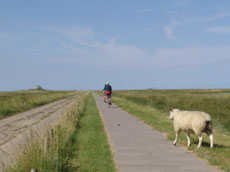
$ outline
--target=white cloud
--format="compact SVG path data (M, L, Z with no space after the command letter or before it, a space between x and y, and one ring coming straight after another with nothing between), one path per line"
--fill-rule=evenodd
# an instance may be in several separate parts
M111 58L115 60L126 62L131 62L141 58L144 53L142 50L128 45L120 45L116 43L116 39L110 39L109 42L100 47L99 50L100 51L106 56Z
M163 27L164 32L167 37L172 40L177 38L178 37L176 33L178 33L178 30L183 28L184 29L191 25L199 25L197 24L212 22L229 17L230 17L230 13L220 13L214 14L210 16L198 16L194 14L186 14L179 11L169 10L168 13L171 19L170 18L169 24ZM207 30L214 32L216 32L222 34L228 34L229 32L229 27L227 26L225 27L216 27L210 28ZM180 3L178 4L179 6L180 4ZM176 3L177 4L177 0Z
M186 8L189 4L190 0L182 0L184 1L178 0L174 0L173 3L173 7L176 9Z
M75 42L83 46L90 47L96 47L98 43L97 42L93 40L94 34L93 30L91 28L87 27L77 27L65 29L57 28L53 27L49 27L48 30L55 32L62 35Z
M230 17L230 14L228 13L218 13L220 14L216 14L212 16L206 17L201 17L196 20L203 22L208 22L213 21L219 19L221 19L226 17Z
M60 45L64 48L69 49L75 51L81 52L82 49L72 45L73 44L69 44L65 42L60 42Z
M175 29L182 23L180 23L176 20L175 19L171 19L171 20L168 26L163 27L163 29L165 33L165 34L169 39L173 39L173 40L177 38L175 34Z
M170 39L176 39L176 35L175 37L173 27L167 26L168 27L164 27L164 29L166 36Z
M37 34L37 33L31 30L32 29L24 28L24 32L28 34Z
M62 49L62 52L67 55L61 57L50 59L57 62L76 63L81 64L96 65L94 64L101 65L114 65L133 64L139 60L143 57L145 53L141 49L134 47L130 45L122 45L118 43L118 38L114 37L110 38L106 43L102 42L96 39L93 30L90 28L76 27L74 28L70 28L66 29L56 28L48 29L52 31L57 34L57 38L60 39L58 42Z
M203 65L205 66L211 64L217 64L224 63L228 61L229 62L230 47L218 47L212 46L214 47L196 47L176 48L165 48L157 49L153 55L152 58L152 63L157 65L160 66L172 66L170 65L177 66L190 66Z
M208 31L213 32L220 34L230 34L230 26L216 26L218 27L214 27L208 28Z

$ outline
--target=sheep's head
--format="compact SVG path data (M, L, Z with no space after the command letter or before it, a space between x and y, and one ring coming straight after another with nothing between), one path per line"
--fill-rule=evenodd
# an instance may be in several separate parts
M169 119L171 120L175 119L174 118L177 114L178 113L180 112L180 109L174 109L170 108L170 114Z
M170 108L170 114L169 119L172 120L174 119L173 114L173 110L174 109Z

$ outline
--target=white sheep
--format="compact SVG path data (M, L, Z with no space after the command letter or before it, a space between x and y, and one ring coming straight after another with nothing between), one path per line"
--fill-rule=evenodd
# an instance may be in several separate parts
M168 117L172 120L174 120L174 129L176 133L176 137L174 142L172 143L175 145L176 145L178 138L180 132L182 131L187 133L188 147L189 147L191 143L190 138L190 134L195 133L199 138L199 143L197 147L199 149L202 143L202 132L204 132L209 136L210 140L210 147L213 148L213 136L211 119L210 115L204 112L196 111L183 111L179 109L170 109L170 117Z

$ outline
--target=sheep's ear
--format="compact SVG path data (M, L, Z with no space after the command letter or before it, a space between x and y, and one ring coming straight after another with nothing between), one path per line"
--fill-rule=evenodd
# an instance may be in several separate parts
M173 110L170 106L169 110L172 112Z

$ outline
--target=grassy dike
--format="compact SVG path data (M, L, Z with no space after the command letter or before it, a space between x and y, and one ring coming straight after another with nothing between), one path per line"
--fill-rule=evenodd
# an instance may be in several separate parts
M96 103L91 93L85 110L82 117L81 117L77 126L77 129L74 134L72 138L72 149L73 155L71 161L77 172L115 172L116 170L115 165L113 161L112 156L107 139L103 124L101 119L97 108ZM72 171L74 172L74 167Z
M78 92L74 91L56 91L36 90L29 90L27 91L4 92L0 92L0 119L16 114L22 112L50 103L55 101L61 99L72 96L78 94Z
M50 139L49 149L45 150L44 141L49 135L47 130L47 135L39 135L39 133L33 133L33 137L29 139L27 144L18 153L18 157L8 167L3 170L3 172L29 172L33 168L37 169L40 172L115 172L116 170L109 147L103 124L101 119L94 99L92 95L93 94L85 93L77 97L76 102L70 110L63 115L62 118L58 120L55 126L53 139Z
M16 158L12 159L10 164L4 168L3 172L30 172L31 169L34 168L38 170L38 172L68 172L70 167L68 160L70 159L71 151L71 146L70 141L72 136L76 129L77 124L84 111L89 95L89 93L85 92L81 92L75 99L75 103L59 118L57 120L50 124L50 126L53 130L53 139L49 135L49 128L47 128L47 132L45 133L36 132L32 132L30 137L26 139L28 141L21 148L18 152ZM48 149L45 141L48 138L49 140L49 144Z
M173 141L175 137L175 133L173 129L173 122L169 118L169 112L164 111L154 107L147 105L140 104L118 96L114 95L112 101L124 110L135 116L147 124L151 126L155 129L162 132L169 140ZM203 143L200 149L196 148L198 141L197 136L196 138L193 134L191 138L192 145L187 149L196 154L200 157L207 160L211 165L218 167L218 168L228 172L230 171L230 135L229 135L220 131L222 130L214 127L214 138L215 148L210 150L209 145L209 138L204 134ZM186 134L181 134L179 138L179 142L178 144L186 148L187 143Z

